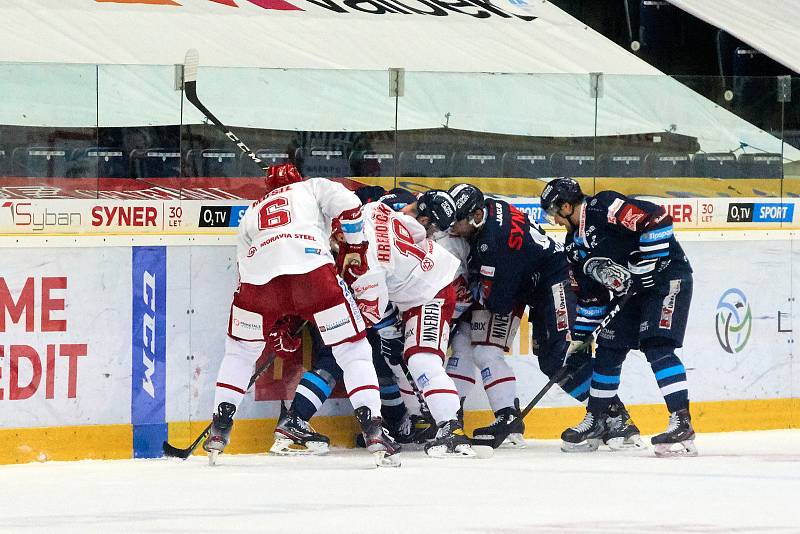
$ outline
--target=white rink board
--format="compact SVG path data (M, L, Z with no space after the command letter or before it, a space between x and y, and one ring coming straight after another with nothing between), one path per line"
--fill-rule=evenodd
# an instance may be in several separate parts
M9 288L11 303L6 300L5 329L2 333L4 356L0 361L0 388L5 393L0 403L0 427L20 427L131 423L132 386L141 386L142 378L131 379L134 360L131 329L141 317L133 317L133 289L142 280L132 280L132 246L105 247L4 249L2 278ZM795 397L800 389L800 376L793 362L793 329L798 321L792 320L792 276L800 276L800 261L790 239L734 241L735 232L727 232L725 240L681 241L695 269L694 296L685 346L679 352L687 367L691 398L695 401L743 400ZM236 282L235 251L233 245L153 247L165 253L166 282L165 341L166 376L159 380L159 368L152 377L159 402L163 402L165 421L206 420L212 410L213 384L223 352L229 307ZM746 298L742 305L751 309L751 333L738 352L725 352L714 327L721 295L731 289L739 289ZM661 398L649 367L640 353L632 353L623 369L621 395L628 404L661 403ZM11 400L11 381L25 386L30 380L30 366L23 360L17 377L12 377L10 345L28 345L39 353L44 372L37 392L26 399ZM46 398L47 344L87 344L87 356L77 358L76 398L67 397L69 358L55 355L54 398ZM64 299L65 310L50 310L48 318L66 320L66 332L42 332L41 279L49 277L66 277L67 290L51 290L51 298ZM545 383L534 358L517 354L510 357L519 377L518 390L523 404ZM7 307L19 304L21 290L29 276L35 280L35 293L32 331L26 332L26 309L16 321ZM277 402L247 400L239 415L246 418L276 417L278 410ZM574 401L554 387L541 406L574 406ZM323 414L344 415L348 410L346 401L327 404ZM487 408L484 394L478 391L467 400L469 409Z

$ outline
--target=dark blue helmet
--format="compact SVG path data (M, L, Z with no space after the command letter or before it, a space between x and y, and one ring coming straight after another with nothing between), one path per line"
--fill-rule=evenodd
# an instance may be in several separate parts
M540 197L541 205L542 209L549 215L553 215L558 211L559 207L565 203L575 204L583 200L585 196L581 190L579 185L573 178L557 178L549 182L545 187Z
M450 188L449 193L455 204L456 208L455 219L460 220L467 218L473 211L484 208L484 195L478 188L470 184L463 183L455 185Z
M453 199L446 191L440 190L428 190L417 198L417 206L418 216L427 216L433 224L434 222L440 231L448 230L455 221L456 210L456 206Z

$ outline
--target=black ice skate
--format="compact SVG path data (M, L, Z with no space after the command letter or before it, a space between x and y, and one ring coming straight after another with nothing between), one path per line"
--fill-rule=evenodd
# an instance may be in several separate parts
M605 416L598 416L587 410L586 415L581 423L564 431L561 436L562 441L561 450L568 453L579 452L593 452L598 448L607 429Z
M370 408L363 406L355 410L356 417L362 429L367 450L375 456L376 465L379 467L399 467L401 464L400 452L401 448L394 440L383 426L383 421L381 417L372 417Z
M496 420L488 426L475 429L471 443L476 446L488 446L496 449L502 446L510 448L525 448L526 444L524 438L525 427L517 401L514 406L501 409L495 412Z
M287 410L281 402L281 413L274 434L274 443L270 450L273 454L284 455L322 455L329 452L329 438L315 431L308 422L300 417L291 409Z
M203 448L208 454L209 462L210 466L215 464L217 456L222 453L229 442L233 424L233 416L236 411L236 407L232 404L225 402L221 402L218 407L217 413L213 414L211 428L208 435L203 444Z
M647 446L640 437L640 432L638 428L633 422L627 410L623 404L612 404L609 408L606 419L607 430L602 437L602 441L613 451L627 451L646 450Z
M410 442L419 444L423 444L435 438L437 433L437 427L430 417L413 414L409 416L411 428L410 429Z
M695 433L691 423L691 417L687 408L670 413L669 424L665 432L651 438L651 442L654 446L656 456L661 457L686 456L697 456L698 452L694 444Z
M461 424L456 418L439 424L436 437L425 445L425 453L430 456L440 458L468 458L475 457L476 453L471 447L469 438L466 437Z

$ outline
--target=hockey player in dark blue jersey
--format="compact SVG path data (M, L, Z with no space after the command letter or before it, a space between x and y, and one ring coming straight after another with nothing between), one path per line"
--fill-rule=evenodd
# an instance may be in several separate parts
M692 269L686 256L673 234L672 219L660 206L649 202L633 199L612 191L603 191L592 197L585 196L575 180L560 178L550 182L541 194L541 206L556 223L567 228L566 248L568 259L573 265L579 289L578 316L573 329L573 343L580 343L606 315L611 295L633 294L606 328L599 333L587 413L583 422L561 434L565 448L595 444L606 429L606 414L616 398L622 364L630 349L641 349L650 364L670 414L669 425L665 432L651 438L657 456L697 455L691 421L685 368L674 349L682 347L692 294Z
M453 232L471 241L470 270L477 285L479 305L472 310L472 328L473 360L480 370L487 396L497 419L490 427L475 429L473 442L488 441L497 448L509 434L522 434L524 429L516 396L515 376L503 355L515 337L521 315L526 304L530 307L530 316L540 369L550 378L564 366L569 342L569 329L575 317L575 297L569 274L569 267L562 245L549 237L521 211L501 200L487 198L474 186L460 183L449 190L458 208ZM571 371L561 385L566 392L582 402L588 395L588 381L591 374L588 351L575 354L566 362Z

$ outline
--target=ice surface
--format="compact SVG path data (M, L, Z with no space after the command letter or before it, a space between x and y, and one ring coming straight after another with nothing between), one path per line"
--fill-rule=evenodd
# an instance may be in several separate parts
M147 460L55 462L0 467L0 532L106 532L195 533L199 532L360 533L597 533L680 532L703 533L741 532L800 533L800 430L698 435L699 458L661 459L607 452L567 455L559 451L558 442L529 440L526 450L498 450L493 459L441 460L428 458L420 451L405 451L401 469L374 469L371 457L365 450L334 450L329 456L293 458L253 455L221 456L217 467L209 467L205 458Z

